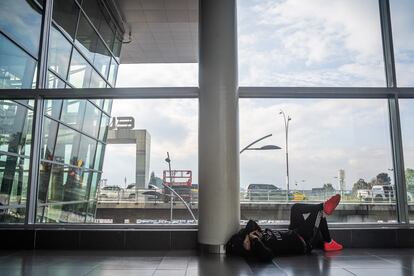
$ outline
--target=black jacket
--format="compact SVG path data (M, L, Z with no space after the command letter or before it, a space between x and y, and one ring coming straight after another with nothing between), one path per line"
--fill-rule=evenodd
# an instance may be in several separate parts
M306 252L306 244L302 238L294 231L290 230L282 231L268 229L262 230L255 221L249 220L245 228L240 230L240 231L232 236L226 245L226 254L231 255L236 255L251 258L256 258L263 261L269 261L276 256L291 254L302 254ZM251 248L249 251L243 248L243 243L245 236L255 230L260 230L263 234L260 239L254 239L251 243Z

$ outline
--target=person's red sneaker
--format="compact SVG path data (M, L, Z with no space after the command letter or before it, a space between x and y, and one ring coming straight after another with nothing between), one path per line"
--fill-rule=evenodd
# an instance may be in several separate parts
M333 196L332 197L325 201L323 209L324 213L328 215L331 215L339 203L341 198L342 197L338 194L337 194Z
M333 251L339 251L343 249L343 246L335 241L335 240L332 239L330 243L326 242L324 244L324 251L330 252Z

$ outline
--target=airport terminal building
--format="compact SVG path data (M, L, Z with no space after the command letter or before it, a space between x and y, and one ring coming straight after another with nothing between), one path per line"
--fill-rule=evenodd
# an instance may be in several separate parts
M376 242L386 246L413 246L414 192L414 134L412 130L414 103L414 42L412 3L408 1L386 0L320 2L281 0L267 1L201 0L1 0L0 6L0 238L13 240L24 236L34 248L45 248L67 235L78 248L100 246L120 249L151 248L150 239L162 240L156 249L196 248L200 245L219 254L229 236L250 218L286 228L290 207L296 202L319 202L335 193L342 193L343 200L331 222L333 232L348 246L357 248L364 237L368 246ZM133 156L136 170L133 177L137 187L147 189L154 155L165 170L171 159L163 157L168 151L180 149L172 158L186 160L174 169L190 172L198 199L187 206L180 202L136 201L111 200L99 203L98 192L104 173L104 160L110 144L136 144ZM131 64L195 64L198 69L197 85L121 87L118 77L122 67ZM150 112L135 117L136 129L109 130L114 104L119 101L149 105ZM159 80L184 78L185 72L177 70L166 77L158 69L152 72ZM96 219L100 209L115 216L111 224L103 225ZM163 131L152 131L142 126L147 121L159 123ZM266 191L248 189L252 183L268 187ZM193 209L198 216L189 223L188 209ZM263 139L273 139L277 145L263 145ZM130 72L129 79L149 72ZM179 148L173 140L189 143ZM166 138L161 141L158 135L162 132ZM277 131L267 135L276 124ZM192 153L196 160L186 157ZM177 219L171 214L174 207ZM270 157L269 150L277 152Z

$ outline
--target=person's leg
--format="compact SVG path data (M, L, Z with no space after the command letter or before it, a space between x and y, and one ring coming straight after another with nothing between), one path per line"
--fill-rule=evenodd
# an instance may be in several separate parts
M326 242L331 242L331 238L327 223L327 221L325 217L322 217L319 226L319 230L322 236L323 241Z
M295 203L291 208L290 223L289 228L290 230L297 229L301 227L306 224L312 223L311 221L315 219L315 212L317 212L321 210L323 210L323 204L313 204ZM310 215L305 219L304 215L305 215L308 214Z
M319 228L320 221L322 217L323 207L323 203L319 204L312 205L306 204L306 206L302 206L301 210L302 214L301 213L302 218L304 213L305 214L309 213L308 217L300 224L295 224L296 227L292 228L292 230L295 230L307 243L311 243Z

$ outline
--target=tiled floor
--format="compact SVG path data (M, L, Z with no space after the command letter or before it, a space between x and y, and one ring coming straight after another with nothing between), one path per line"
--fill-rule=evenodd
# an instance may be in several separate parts
M382 276L414 275L414 249L348 249L336 254L329 254L315 250L312 255L301 256L279 257L268 263L257 263L238 258L230 258L220 255L199 255L193 251L57 251L0 251L0 275L5 276L19 275L64 276L68 275L75 276L81 275L96 276L108 275L121 276L137 275L142 276L202 276L260 275L331 275L338 276L355 275Z

